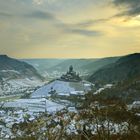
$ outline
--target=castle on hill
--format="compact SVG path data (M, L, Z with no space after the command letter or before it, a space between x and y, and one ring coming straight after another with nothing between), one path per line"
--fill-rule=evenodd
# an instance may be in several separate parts
M60 80L64 81L73 82L78 82L82 80L79 75L80 74L78 74L73 70L73 66L71 65L69 68L68 72L65 74L63 74L60 78Z

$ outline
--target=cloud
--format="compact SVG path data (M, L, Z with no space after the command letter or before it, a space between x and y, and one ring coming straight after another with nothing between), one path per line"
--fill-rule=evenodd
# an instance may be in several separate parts
M39 10L33 10L27 13L19 13L21 14L16 13L2 12L0 12L0 16L3 17L8 17L6 18L12 17L16 17L26 19L32 19L33 18L38 20L39 19L44 20L48 19L46 20L57 20L55 16L52 14L48 12L46 12Z
M87 21L80 22L74 25L76 26L79 27L77 26L82 27L87 27L95 25L93 24L103 23L110 20L112 18L100 18L102 19L89 20L85 20Z
M113 2L115 6L122 7L125 9L120 13L115 16L130 16L131 17L136 16L140 14L140 0L114 0Z
M77 34L90 37L91 36L96 36L101 35L101 32L92 30L80 29L65 29L65 32L68 33Z
M48 12L46 12L39 10L35 10L37 11L34 11L30 13L24 15L24 17L33 18L40 19L42 19L47 20L45 19L52 20L56 20L55 16L52 14Z
M14 16L12 14L5 12L0 12L0 16L3 17L9 17Z
M44 0L33 0L33 3L37 5L39 5L43 4Z
M126 16L130 17L137 16L140 14L140 7L135 7L137 8L133 8L130 10L123 11L123 12L116 15L116 16L120 17L118 16Z
M132 6L137 6L139 4L140 0L113 0L114 4L118 5L121 6L119 5Z
M53 14L48 12L40 11L42 10L36 10L38 11L34 11L31 13L26 14L25 17L39 19L48 20L52 23L52 27L53 26L60 30L64 33L69 34L77 34L85 36L94 36L101 35L101 32L100 31L88 30L87 31L86 27L91 25L95 23L102 22L107 20L109 19L101 19L86 21L79 23L75 24L71 24L65 23L59 19Z
M77 34L85 36L96 36L101 35L101 32L100 31L88 30L85 28L88 26L93 25L91 24L102 22L107 20L109 19L101 19L86 21L80 23L74 24L68 24L63 22L56 17L51 13L38 10L39 11L33 11L33 12L26 15L25 16L25 17L38 19L49 20L52 24L54 26L61 30L63 33L70 34Z
M53 24L58 28L62 30L62 32L63 32L67 34L75 34L89 37L92 36L97 36L102 35L102 32L100 31L95 30L91 30L87 29L87 27L92 25L94 25L92 24L97 22L96 20L94 21L95 20L88 21L84 21L79 23L71 24L64 23L60 20L57 19L55 23Z

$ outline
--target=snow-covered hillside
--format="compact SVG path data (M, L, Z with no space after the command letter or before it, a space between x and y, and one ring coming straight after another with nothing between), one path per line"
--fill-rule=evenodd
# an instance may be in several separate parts
M35 88L39 86L42 86L44 83L41 81L33 77L34 78L26 78L18 79L20 78L16 79L6 80L2 79L4 80L0 83L0 96L6 95L10 95L21 94L25 92L28 93L28 91Z
M63 94L67 95L77 93L79 93L90 90L91 88L91 86L92 84L86 81L74 82L68 82L64 81L56 80L44 86L37 90L32 94L32 98L40 97L44 97L49 96L49 92L52 90L55 90L57 94L61 94L59 95Z

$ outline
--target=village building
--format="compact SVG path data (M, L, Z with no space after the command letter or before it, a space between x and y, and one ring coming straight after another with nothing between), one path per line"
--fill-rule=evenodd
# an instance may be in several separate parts
M140 101L134 101L132 104L132 108L139 109L140 109Z

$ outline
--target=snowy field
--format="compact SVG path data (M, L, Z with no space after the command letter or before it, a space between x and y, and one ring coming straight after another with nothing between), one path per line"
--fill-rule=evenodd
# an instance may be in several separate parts
M8 81L9 84L13 87L20 87L18 86L23 87L28 87L35 86L33 87L37 86L42 85L44 84L39 80L34 78L30 79L28 78L24 78L26 79L14 79L16 80L13 79Z
M65 108L65 106L51 101L49 100L47 100L43 98L41 99L20 99L10 102L6 102L4 105L4 107L8 107L21 108L26 109L31 112L43 112L48 111L46 112L52 113L60 110L64 108Z
M46 85L35 91L32 95L33 98L40 97L44 97L48 96L50 91L51 91L51 88L54 88L52 89L57 91L56 92L59 96L59 94L62 95L62 94L68 96L72 93L80 93L84 91L87 91L91 89L90 86L91 88L91 83L85 81L79 82L68 82L56 80L52 82L47 85Z

